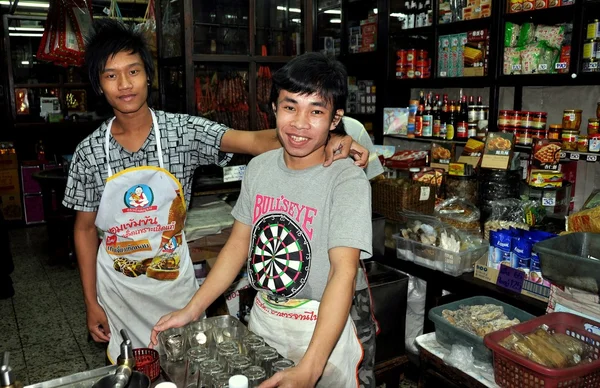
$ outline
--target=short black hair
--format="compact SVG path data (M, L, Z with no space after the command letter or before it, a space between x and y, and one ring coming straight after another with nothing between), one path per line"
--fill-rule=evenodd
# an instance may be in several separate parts
M132 54L139 54L143 62L145 70L148 80L152 80L154 76L154 64L152 55L144 38L141 32L135 31L134 26L129 26L115 19L99 19L94 22L89 34L85 40L85 64L87 65L90 82L93 89L97 94L101 94L100 79L100 74L104 70L107 60L120 52L128 52Z
M321 97L332 104L333 116L338 109L345 110L348 91L347 82L347 72L343 64L320 53L314 52L308 52L292 59L272 75L271 102L276 106L281 90L306 95L316 93ZM331 133L346 135L342 120L340 120L338 125Z

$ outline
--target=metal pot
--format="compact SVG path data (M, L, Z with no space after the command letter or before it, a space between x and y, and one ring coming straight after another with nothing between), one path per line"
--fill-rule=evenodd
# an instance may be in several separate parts
M130 378L128 383L123 387L128 388L149 388L151 383L149 377L142 373L135 371L133 371ZM92 388L113 388L118 385L118 378L119 378L117 374L113 374L104 377L94 384Z

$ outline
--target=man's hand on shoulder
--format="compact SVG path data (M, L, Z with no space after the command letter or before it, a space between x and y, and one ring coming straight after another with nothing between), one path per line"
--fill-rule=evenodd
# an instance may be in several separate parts
M330 165L334 161L345 158L349 156L355 160L355 165L364 168L367 166L369 158L369 151L353 140L351 136L347 135L343 136L339 135L332 135L326 146L326 158L323 165L326 167Z

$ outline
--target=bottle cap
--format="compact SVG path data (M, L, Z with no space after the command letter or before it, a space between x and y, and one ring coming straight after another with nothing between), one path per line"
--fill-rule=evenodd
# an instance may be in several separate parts
M233 375L229 380L229 388L248 388L248 383L249 385L248 379L246 376L242 375Z

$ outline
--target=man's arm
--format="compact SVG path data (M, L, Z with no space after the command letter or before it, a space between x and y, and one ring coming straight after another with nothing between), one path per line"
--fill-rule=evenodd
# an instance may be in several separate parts
M282 146L277 136L275 129L256 131L242 131L233 129L227 131L222 138L220 147L220 151L228 153L236 153L249 154L255 156ZM333 135L328 143L326 147L326 157L325 166L329 166L333 161L346 158L350 156L355 160L355 164L363 168L367 166L369 157L369 151L347 135L343 136Z
M244 224L236 220L234 223L230 236L219 254L216 262L214 266L210 271L205 281L186 306L182 309L166 315L161 318L154 327L151 334L151 345L156 345L158 333L173 327L179 327L183 326L189 322L195 320L216 300L218 296L223 294L232 283L242 267L246 262L251 230L249 225Z
M331 265L327 284L319 307L317 324L306 353L296 367L277 374L260 386L260 388L281 387L314 387L323 372L329 358L343 330L349 315L355 288L355 281L359 260L360 250L346 247L336 247L329 251Z
M96 342L107 342L110 338L110 330L105 312L99 304L97 299L96 282L96 267L98 247L98 237L95 224L96 216L96 212L89 212L77 211L76 215L74 231L74 237L75 249L79 267L86 309L88 330Z

